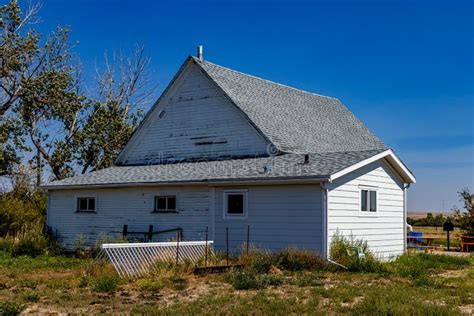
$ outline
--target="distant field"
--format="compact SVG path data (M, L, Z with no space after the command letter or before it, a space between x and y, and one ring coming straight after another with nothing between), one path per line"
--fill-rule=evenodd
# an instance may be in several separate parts
M414 219L425 218L429 212L408 212L407 216ZM453 214L454 213L450 211L446 212L442 212L441 211L437 212L431 212L433 215L434 216L441 214L445 217L452 216Z

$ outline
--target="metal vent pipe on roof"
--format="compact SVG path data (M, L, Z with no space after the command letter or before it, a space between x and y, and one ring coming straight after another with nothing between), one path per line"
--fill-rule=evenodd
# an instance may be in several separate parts
M197 48L197 58L201 61L203 61L203 46L201 45L200 44Z

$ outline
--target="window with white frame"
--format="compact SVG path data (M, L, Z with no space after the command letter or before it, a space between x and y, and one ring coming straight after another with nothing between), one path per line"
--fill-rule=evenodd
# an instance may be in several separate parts
M377 199L377 190L365 188L364 188L360 190L361 194L360 199L360 212L367 214L374 213L376 213L378 208Z
M229 218L245 218L247 215L247 190L229 190L224 192L224 217Z
M165 196L155 196L155 203L154 212L176 212L177 210L177 199L175 195L169 195Z
M96 198L94 197L78 197L77 200L77 206L76 211L79 212L96 212Z

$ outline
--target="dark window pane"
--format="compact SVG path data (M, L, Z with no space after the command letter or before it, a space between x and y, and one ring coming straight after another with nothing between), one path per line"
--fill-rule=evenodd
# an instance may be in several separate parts
M361 193L361 211L367 211L367 199L368 191L366 190L362 190Z
M88 201L89 201L88 208L89 211L95 211L95 198L89 198Z
M377 211L376 207L377 203L376 191L370 191L370 212L375 212Z
M87 210L87 199L85 198L79 198L78 201L78 210L83 211L83 210Z
M159 210L166 210L166 198L164 197L157 197L156 200L156 209Z
M244 198L243 194L228 194L227 198L228 206L228 213L231 214L243 214L244 212Z
M170 210L175 210L176 208L176 197L168 197L168 205L167 209Z

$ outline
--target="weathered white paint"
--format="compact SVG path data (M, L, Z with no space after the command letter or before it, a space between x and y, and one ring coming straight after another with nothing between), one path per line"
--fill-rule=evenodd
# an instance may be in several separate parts
M322 227L321 190L318 185L283 185L279 186L244 186L238 188L248 190L247 195L248 213L245 218L233 218L225 217L223 213L223 205L224 191L229 188L215 188L215 220L214 245L217 250L226 251L226 227L229 231L229 252L234 253L245 245L247 236L247 227L250 226L250 243L260 248L272 250L278 250L290 247L295 247L312 250L321 253L322 249Z
M403 181L384 160L380 159L340 177L328 185L328 248L330 245L332 237L336 232L348 236L352 235L355 239L363 239L367 241L371 249L379 256L386 259L403 253L404 247L404 202ZM360 189L364 186L377 187L378 211L375 216L364 216L359 214L359 207Z
M48 224L59 234L61 245L68 249L74 249L77 238L81 233L85 238L88 246L92 246L102 236L106 235L113 239L121 236L123 225L127 223L129 231L147 231L150 224L154 226L155 231L181 227L183 231L183 240L193 241L198 240L204 240L206 226L210 226L209 193L209 187L176 187L160 188L147 187L89 190L66 190L50 192ZM155 195L171 195L177 195L178 213L153 213ZM97 213L76 213L76 198L81 195L88 196L93 195L97 196ZM163 241L176 237L175 233L156 236L156 241Z
M189 63L174 82L169 90L149 116L144 124L126 147L120 157L118 163L128 165L157 163L164 159L200 159L221 157L262 155L266 154L268 142L246 119L241 111L231 104L220 89L208 79L196 65Z
M321 206L321 191L319 185L277 185L275 186L250 186L238 188L248 190L248 215L245 219L223 218L223 192L230 187L215 187L199 186L186 188L180 187L147 187L89 190L72 190L50 191L49 225L59 233L61 245L68 249L74 249L77 238L81 234L85 237L88 246L93 246L98 239L105 235L113 239L121 236L123 225L127 223L129 231L147 231L149 224L154 225L154 231L182 227L184 240L204 240L206 226L209 227L209 239L214 239L216 249L225 251L225 227L229 228L230 251L235 252L246 242L247 226L250 226L250 242L259 247L272 250L277 250L293 246L311 250L321 253L323 242L323 220ZM178 213L153 213L154 195L177 195ZM76 213L76 197L83 196L97 196L97 213ZM161 241L174 237L174 234L168 234L155 239Z
M74 249L77 237L81 234L85 237L88 245L93 245L103 234L112 238L121 236L123 225L127 223L129 231L146 231L151 223L156 231L182 227L184 240L204 240L206 227L209 227L209 239L213 239L217 250L225 251L226 243L225 230L229 227L229 248L232 253L238 251L246 242L247 227L250 226L250 242L259 247L272 250L278 250L292 246L312 250L324 255L330 246L331 238L336 231L345 235L366 240L371 248L381 257L388 258L402 253L404 246L404 205L403 182L384 160L379 160L352 172L326 184L327 198L318 184L255 185L229 186L169 186L122 188L55 190L49 192L48 224L59 233L61 244L68 249ZM224 192L229 189L247 189L247 216L243 218L225 218L223 211L223 202ZM359 216L359 193L362 186L376 187L378 194L378 213L374 216ZM153 213L155 195L177 195L178 213ZM78 196L96 196L97 213L76 213L76 200ZM174 238L175 234L168 234L155 239L161 241ZM325 225L327 229L327 240L325 234ZM327 211L324 209L327 202Z

